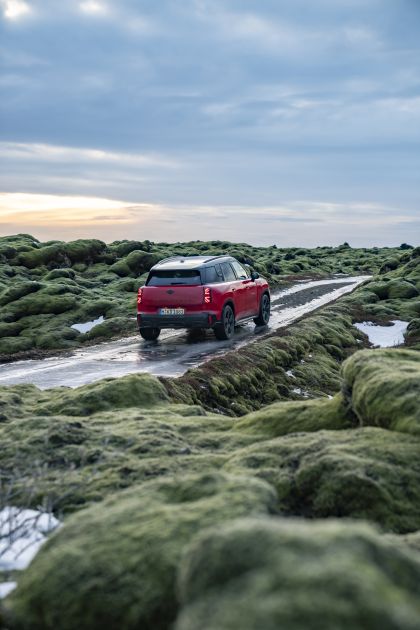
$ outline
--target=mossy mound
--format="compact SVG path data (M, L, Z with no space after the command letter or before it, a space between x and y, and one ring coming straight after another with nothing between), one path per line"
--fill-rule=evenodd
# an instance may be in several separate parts
M276 401L302 398L299 389L310 398L337 392L340 388L340 368L342 360L360 347L362 335L351 325L352 319L347 307L339 304L330 307L268 337L189 371L177 380L163 380L170 394L175 400L186 403L200 404L210 409L216 408L226 414L240 416Z
M278 492L279 500L278 508L286 514L304 516L312 518L347 517L366 519L376 522L388 530L403 533L420 529L420 441L412 436L375 428L294 434L258 443L237 451L225 465L224 469L233 474L253 474L273 484Z
M406 342L409 346L420 345L420 318L417 317L412 320L408 326L405 337Z
M342 396L338 394L332 399L319 399L307 401L287 402L275 403L253 413L244 416L235 423L235 430L249 432L269 438L299 432L312 432L324 429L337 430L352 427L352 422Z
M112 338L116 336L129 335L134 335L137 331L137 322L133 319L129 320L123 317L111 317L102 323L95 326L85 335L89 340L103 340Z
M87 416L102 411L132 407L147 408L169 400L165 389L157 379L147 374L133 374L122 378L112 379L106 379L72 390L68 388L60 388L53 390L52 400L38 408L37 415L51 414L61 414L71 416Z
M373 352L363 351L357 353L347 360L343 367L343 392L348 400L352 410L359 420L361 425L367 425L380 426L395 431L401 431L410 433L420 436L420 354L414 351L405 350L381 349Z
M419 296L419 292L417 288L410 282L402 280L397 280L389 282L388 287L388 299L408 299Z
M14 285L2 293L0 297L0 307L10 303L20 299L20 298L38 291L42 288L42 284L38 282L32 281L26 282L14 283Z
M254 438L245 434L229 433L233 423L231 419L217 414L209 414L200 407L168 404L167 396L158 380L148 376L135 375L119 379L105 381L73 390L60 388L43 391L29 384L0 388L0 463L2 488L12 487L14 504L36 508L40 505L48 505L60 517L91 503L100 501L114 492L157 477L213 471L219 469L233 450L251 443Z
M334 521L305 522L297 520L266 519L256 520L239 520L220 528L205 532L194 539L183 558L179 574L179 588L183 607L174 630L260 630L295 629L352 630L385 628L389 630L417 630L420 626L420 604L418 598L418 584L420 577L420 554L411 554L386 542L377 531L367 525Z
M101 241L93 239L91 240L83 240L81 239L67 243L57 242L53 244L40 247L21 253L18 257L18 263L30 269L38 267L51 265L56 266L69 266L74 263L81 262L91 263L100 260L106 249L106 245Z
M177 615L176 571L183 549L197 532L209 526L222 523L235 517L268 514L273 508L275 495L273 489L263 482L250 478L237 478L219 474L213 474L148 483L73 516L58 533L52 536L20 580L19 586L9 599L12 628L30 628L34 630L89 630L107 628L111 630L149 629L154 630L168 628Z
M388 280L380 282L373 282L368 285L368 289L376 295L380 300L393 299L410 299L419 295L419 291L413 283L404 279L396 279Z
M24 317L43 314L51 314L55 315L75 309L77 304L77 299L71 295L69 296L63 296L62 293L68 291L67 287L57 290L56 286L52 292L50 288L38 291L36 294L26 296L19 299L8 305L7 313L10 314L11 321L15 321Z
M284 403L276 403L256 412L242 417L235 425L235 429L269 437L274 437L300 431L310 432L326 429L344 429L353 426L376 426L392 430L420 435L420 355L416 352L408 350L382 349L373 352L368 350L357 352L343 364L343 375L342 392L330 400L322 399ZM410 330L416 329L412 326Z
M7 355L16 354L25 351L29 350L32 346L30 339L26 338L12 337L3 337L0 341L0 352Z

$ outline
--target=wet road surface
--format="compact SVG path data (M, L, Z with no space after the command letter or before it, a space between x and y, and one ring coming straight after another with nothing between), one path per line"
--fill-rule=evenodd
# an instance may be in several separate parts
M244 323L237 327L233 339L226 341L216 341L212 330L200 334L182 331L164 330L157 342L145 342L136 336L78 350L69 356L37 360L28 360L0 365L0 385L9 385L21 383L32 383L43 389L62 385L75 387L104 378L121 376L131 373L146 372L159 376L180 376L189 369L247 344L293 322L302 316L330 302L351 291L370 277L359 276L357 277L301 282L288 289L272 293L272 314L268 327L256 328L252 321Z

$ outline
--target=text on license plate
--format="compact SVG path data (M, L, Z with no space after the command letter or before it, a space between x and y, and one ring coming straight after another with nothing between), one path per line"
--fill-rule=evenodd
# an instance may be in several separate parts
M183 308L161 308L160 310L160 314L163 315L184 315L185 313L185 309Z

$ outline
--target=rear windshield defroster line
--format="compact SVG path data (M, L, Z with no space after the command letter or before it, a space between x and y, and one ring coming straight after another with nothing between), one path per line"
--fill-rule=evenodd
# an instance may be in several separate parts
M197 270L187 270L183 269L181 270L161 270L151 271L147 281L146 286L170 286L174 285L181 286L189 286L202 284L200 272Z

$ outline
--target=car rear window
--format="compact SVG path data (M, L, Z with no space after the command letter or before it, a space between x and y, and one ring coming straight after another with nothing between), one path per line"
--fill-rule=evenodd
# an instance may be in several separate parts
M180 285L198 285L202 284L200 273L198 270L187 270L184 269L180 270L161 270L151 271L147 281L146 286L157 286Z

